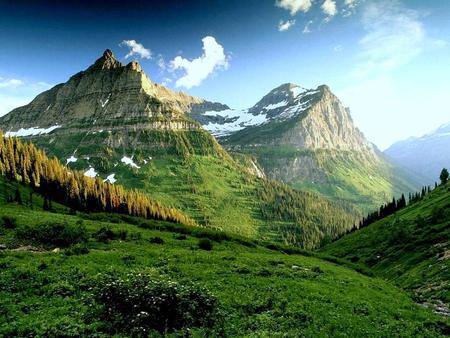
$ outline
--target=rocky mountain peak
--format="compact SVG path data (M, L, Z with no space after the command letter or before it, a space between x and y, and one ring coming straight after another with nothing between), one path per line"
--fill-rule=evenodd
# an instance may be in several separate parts
M101 57L97 59L93 65L88 68L88 71L96 70L113 69L118 68L123 66L115 57L113 53L110 49L106 49Z
M126 67L134 71L141 72L142 72L142 68L138 62L136 61L131 61Z
M103 54L103 56L105 59L109 59L110 58L115 59L113 53L110 49L106 49Z
M86 69L72 76L67 82L58 85L36 97L30 104L16 109L0 118L0 128L15 134L21 129L27 130L28 134L37 130L58 126L57 133L70 126L82 126L88 129L97 130L107 130L117 129L127 125L137 129L156 129L160 128L171 129L182 129L199 128L196 123L187 119L184 113L192 110L194 106L198 109L207 109L214 104L181 92L175 92L163 86L153 83L147 76L138 62L132 61L126 65L117 60L110 49L106 49L100 58Z

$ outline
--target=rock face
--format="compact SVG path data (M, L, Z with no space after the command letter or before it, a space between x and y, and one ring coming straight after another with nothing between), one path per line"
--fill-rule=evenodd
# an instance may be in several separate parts
M136 129L138 121L140 128L159 129L190 129L199 128L198 124L186 117L184 113L194 106L209 106L207 101L179 92L174 92L162 86L151 82L137 62L133 61L126 65L122 65L114 56L110 50L106 50L103 54L93 65L71 77L66 83L60 84L37 96L30 104L16 109L0 118L0 125L6 131L16 131L21 128L25 129L34 127L45 128L56 125L66 130L72 128L80 129L80 127L95 129L114 129L118 126L133 125ZM63 130L58 128L55 132Z
M432 184L437 181L441 170L445 167L450 169L450 123L447 123L436 130L421 137L415 138L411 138L395 143L384 152L396 162L425 177L423 184Z
M409 178L405 178L405 173L384 159L374 145L369 142L355 126L349 111L331 91L328 86L322 85L315 89L307 89L288 82L272 90L251 108L242 111L228 110L204 112L201 119L197 118L205 128L217 136L221 144L236 153L244 153L255 157L264 170L265 175L271 178L283 181L295 187L319 192L334 199L350 201L360 206L364 210L372 209L397 194L414 189L416 182Z

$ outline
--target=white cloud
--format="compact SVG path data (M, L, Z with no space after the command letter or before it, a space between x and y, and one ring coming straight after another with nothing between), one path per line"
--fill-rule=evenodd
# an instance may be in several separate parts
M224 52L224 48L216 41L214 37L207 36L202 39L203 45L203 54L199 57L192 60L189 60L180 56L175 57L170 63L172 70L180 69L185 71L185 75L175 81L176 87L184 87L188 89L198 85L216 70L228 68L228 59Z
M324 13L325 14L329 17L331 17L337 14L336 2L333 0L325 0L322 5L321 7Z
M362 51L358 54L359 63L358 61L356 73L363 76L375 72L390 70L407 63L422 52L426 39L426 33L422 23L419 20L419 12L408 9L403 6L397 1L383 1L385 2L372 3L367 6L363 15L362 23L366 33L359 42Z
M291 27L295 25L296 20L294 19L292 20L285 20L287 21L280 20L278 27L278 30L281 32L289 30Z
M295 15L296 13L300 11L304 12L308 12L312 5L312 1L310 0L278 0L275 2L275 6L282 8L289 11L291 15Z
M347 17L352 15L355 13L356 9L356 8L359 4L359 0L345 0L344 3L344 7L341 12L343 17Z
M124 57L127 58L131 57L135 55L136 55L143 59L150 59L152 54L150 49L146 49L143 45L139 43L135 40L124 40L118 45L122 46L126 46L130 48L130 49L129 53Z
M158 66L161 71L165 71L167 67L166 63L162 55L159 55L157 63Z
M311 19L310 21L308 21L304 27L304 28L302 32L304 34L311 33L310 25L311 26L313 22Z
M19 86L24 85L24 83L22 80L16 79L7 79L0 77L0 88L15 88Z

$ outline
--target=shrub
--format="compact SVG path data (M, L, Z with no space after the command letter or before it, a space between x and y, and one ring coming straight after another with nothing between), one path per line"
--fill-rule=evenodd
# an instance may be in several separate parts
M116 238L116 234L113 231L113 230L108 227L102 227L93 235L96 240L102 242L107 242L108 240L112 240Z
M89 250L86 244L84 243L80 243L73 245L66 249L64 253L68 256L77 255L81 255L90 253L89 252Z
M10 229L12 229L16 228L17 223L16 218L9 216L8 216L4 215L6 216L2 216L1 220L3 228L4 227Z
M131 240L137 240L135 241L142 239L142 235L141 232L132 232L129 237L130 237Z
M161 238L157 236L155 237L154 237L150 239L149 240L150 243L155 244L164 244L164 240Z
M94 289L94 300L100 305L99 312L100 317L104 322L109 333L130 333L134 336L147 336L152 329L162 333L171 332L185 328L202 327L211 327L215 324L218 317L217 300L205 289L192 284L179 284L164 277L158 276L157 278L149 274L132 273L124 277L109 276L101 278Z
M86 228L82 225L77 224L75 225L67 223L62 223L56 222L54 223L44 223L33 225L22 226L17 229L16 236L20 239L30 240L44 245L62 247L68 247L71 245L83 242L87 240L87 233Z
M213 246L212 242L209 239L205 238L201 238L198 243L198 247L203 250L210 251L212 250Z
M127 230L123 229L119 230L118 234L118 238L122 240L126 240L128 236L128 234Z

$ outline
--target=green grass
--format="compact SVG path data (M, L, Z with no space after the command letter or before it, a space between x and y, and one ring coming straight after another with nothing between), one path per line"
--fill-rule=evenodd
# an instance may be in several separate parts
M198 250L198 238L190 234L184 239L176 232L145 229L132 224L98 221L94 214L88 217L46 212L12 204L2 204L0 216L8 215L17 218L17 227L45 222L66 222L75 226L81 219L91 237L86 245L90 253L79 255L66 255L65 251L53 252L51 247L37 252L0 250L0 336L47 336L52 333L57 336L63 333L67 336L93 336L102 324L97 317L93 316L89 285L103 274L149 271L167 276L179 282L194 282L208 289L218 299L222 321L210 332L202 328L190 330L193 336L217 335L220 330L225 336L270 337L300 336L309 337L384 337L388 336L409 337L440 337L449 325L430 311L415 304L406 293L382 280L362 275L350 269L310 256L295 254L290 255L258 245L254 246L244 245L234 240L213 241L212 251ZM96 241L92 235L102 227L108 227L114 231L127 230L127 240ZM15 229L2 229L0 243L10 246L34 245L38 243L20 242L14 235ZM147 223L163 230L167 223L147 220ZM156 237L162 238L163 244L150 243ZM108 215L98 216L102 219L108 220Z
M345 236L341 239L325 247L321 251L327 254L336 256L369 268L377 275L393 282L399 286L411 291L419 302L441 301L450 306L450 260L448 255L450 248L450 196L449 185L439 187L428 195L424 199L405 208L392 215L372 224L365 228Z
M91 166L104 178L113 173L117 182L127 188L135 188L143 191L166 206L172 206L180 210L201 225L239 235L264 240L276 240L292 244L290 237L280 234L280 229L297 229L297 234L301 232L302 224L288 219L282 219L276 222L263 216L261 210L263 203L260 193L263 182L249 173L245 165L237 163L220 146L212 136L203 131L147 131L122 133L113 131L110 135L106 130L101 133L60 135L56 134L34 137L32 141L47 151L49 155L58 157L63 163L76 151L77 162L68 165L74 169L85 170ZM347 207L341 210L341 205L330 205L330 210L336 210L336 214L346 213L349 221L337 231L344 231L354 224L357 211ZM132 158L140 168L133 168L122 163L121 159L124 155ZM320 217L310 221L320 224ZM321 232L316 236L321 237L326 236ZM116 144L117 139L124 144Z

